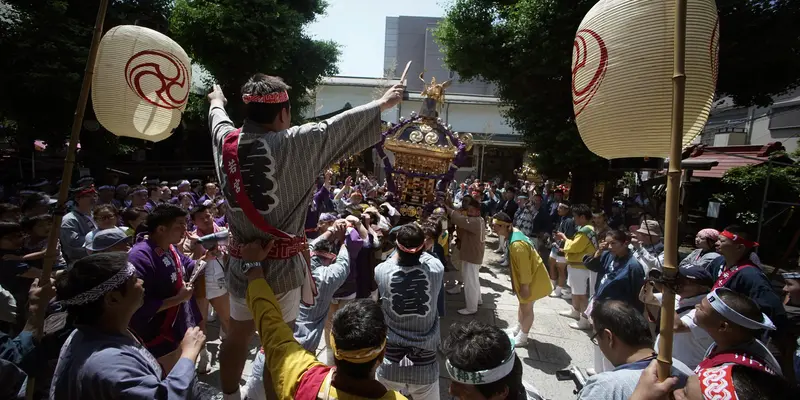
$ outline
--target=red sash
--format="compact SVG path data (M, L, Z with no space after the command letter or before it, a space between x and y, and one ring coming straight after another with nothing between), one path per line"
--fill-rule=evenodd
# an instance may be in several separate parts
M712 368L727 364L735 364L755 369L775 375L775 371L768 367L767 363L750 355L733 351L727 351L712 355L700 362L700 363L695 370L696 374L705 369Z
M246 193L239 160L238 151L239 138L242 128L231 131L223 140L222 159L222 168L226 174L228 188L235 197L238 204L249 221L261 231L277 238L273 247L267 255L267 259L289 259L301 253L306 261L306 281L302 287L302 304L313 305L317 293L316 284L311 277L310 262L310 256L308 252L308 246L304 235L300 237L284 232L270 225L259 212ZM239 248L236 244L236 238L232 237L229 249L231 256L239 258Z
M757 268L756 266L749 264L742 265L738 265L726 271L723 265L723 271L717 279L713 286L712 290L723 287L740 271L746 268Z
M174 324L177 319L178 312L183 305L182 303L163 311L166 313L159 330L159 335L145 344L149 348L160 344L166 341L175 342ZM176 295L184 285L182 266L180 259L173 245L170 245L169 252L175 261L176 278L175 285Z

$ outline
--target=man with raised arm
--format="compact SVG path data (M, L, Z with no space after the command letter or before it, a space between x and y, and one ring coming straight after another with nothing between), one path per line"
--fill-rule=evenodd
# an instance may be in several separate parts
M261 263L267 281L277 297L284 320L291 325L297 316L301 299L308 303L313 302L314 288L308 268L308 247L303 233L307 208L317 176L332 163L357 153L377 143L381 136L381 113L393 107L402 100L403 86L397 85L389 89L381 99L350 110L324 121L291 127L291 110L288 94L289 86L279 77L256 74L243 85L241 92L245 108L245 120L241 128L236 128L224 109L227 100L218 85L210 95L209 121L218 180L228 204L226 213L232 236L227 277L231 308L231 328L220 352L221 387L226 399L239 399L239 382L247 353L247 346L254 331L252 316L246 302L247 279L242 271L245 263L240 256L241 244L274 239L272 250Z

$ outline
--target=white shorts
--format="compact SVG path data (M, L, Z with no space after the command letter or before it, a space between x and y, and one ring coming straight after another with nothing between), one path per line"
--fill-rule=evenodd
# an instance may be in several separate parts
M331 304L339 304L341 300L345 303L352 300L356 299L356 294L355 292L350 295L342 297L338 297L334 298L331 300Z
M550 257L551 259L555 259L557 263L562 263L562 264L567 262L565 256L561 256L557 255L557 251L554 249L552 249L550 253Z
M568 266L568 283L571 288L573 295L587 295L588 291L588 287L590 278L590 270L586 269L573 268L572 266Z
M204 272L206 285L206 299L213 299L224 295L228 293L227 291L226 284L225 273L220 264L217 260L213 260L206 263L206 268Z
M298 287L287 292L275 295L279 303L284 321L288 323L296 320L299 313L299 309L301 298L301 288ZM246 299L235 296L231 292L230 301L230 317L235 320L240 321L248 321L253 320L253 316L247 304Z

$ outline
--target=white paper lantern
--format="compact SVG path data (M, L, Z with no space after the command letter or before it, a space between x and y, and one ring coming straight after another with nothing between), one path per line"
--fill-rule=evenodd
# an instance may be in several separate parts
M634 157L667 157L669 153L672 106L672 90L675 2L666 0L600 0L587 14L579 26L573 46L572 81L573 104L577 124L583 141L592 152L607 159ZM686 81L683 146L689 145L693 138L701 132L707 120L715 92L719 31L717 11L714 0L688 0L685 63Z
M186 52L170 38L156 31L139 26L125 25L115 27L108 31L101 40L92 83L92 98L94 110L98 120L105 128L116 135L132 137L152 141L159 141L167 138L178 125L187 102L191 86L191 64Z

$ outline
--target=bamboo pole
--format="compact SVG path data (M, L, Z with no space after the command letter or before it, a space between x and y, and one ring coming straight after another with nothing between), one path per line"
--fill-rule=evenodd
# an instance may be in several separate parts
M81 88L74 116L68 148L65 159L61 185L59 189L57 206L53 216L53 227L48 238L47 246L42 268L42 273L39 279L39 285L50 285L50 278L56 257L57 245L60 235L60 227L64 211L65 204L68 198L70 184L75 161L75 156L80 137L80 133L90 90L94 67L103 30L104 22L109 0L100 0L99 6ZM34 316L35 335L40 338L43 333L44 313L40 312ZM29 400L33 400L35 382L33 377L28 378L25 397ZM46 304L39 303L39 310L45 310Z
M665 223L665 240L663 277L668 281L674 279L677 273L678 233L678 222L680 194L681 166L681 151L684 121L685 81L685 55L687 0L675 0L674 57L672 119L669 164L667 186L667 197ZM661 308L660 331L661 338L659 342L658 357L658 380L663 381L671 375L675 294L670 285L664 285L663 298Z

